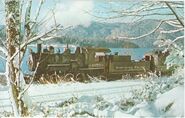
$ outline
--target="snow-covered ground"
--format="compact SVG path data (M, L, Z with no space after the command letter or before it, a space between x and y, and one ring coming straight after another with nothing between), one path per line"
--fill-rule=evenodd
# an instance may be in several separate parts
M50 102L63 101L70 98L74 96L78 96L78 97L82 96L86 95L85 96L89 95L92 96L98 95L96 96L102 95L108 97L109 99L111 95L113 99L117 98L121 97L120 96L125 94L127 97L130 93L128 92L134 88L138 88L141 87L144 83L144 81L137 80L133 80L125 81L121 80L123 81L107 82L103 81L101 82L87 83L89 84L81 83L73 83L67 82L69 83L55 84L39 84L41 85L35 84L31 85L27 92L31 99L30 99L33 105L37 103L46 103ZM7 86L0 86L0 107L4 109L1 110L6 110L5 107L10 107L9 95Z
M138 116L140 117L142 116L159 117L183 117L184 115L184 86L182 85L177 87L165 93L160 95L154 102L142 102L142 103L135 106L127 113L135 114L133 115Z
M29 95L33 98L35 102L38 101L40 102L40 100L36 98L38 98L38 96L42 96L40 97L41 99L41 101L46 102L50 100L51 102L53 98L54 100L55 102L57 99L61 99L59 97L60 96L63 98L68 98L74 96L93 95L100 95L107 96L114 95L114 98L116 95L120 95L129 94L129 91L133 89L140 88L141 88L142 85L144 85L144 81L138 80L122 80L120 81L107 82L103 81L101 82L85 83L65 83L54 85L56 84L40 85L32 85L28 91ZM55 97L46 100L42 98L41 97L46 95L51 96L49 97L53 96ZM58 97L56 97L57 95Z
M136 93L134 97L133 96L134 90L139 90L149 92L142 88L146 88L148 81L140 80L118 80L120 81L105 82L105 81L89 83L71 83L51 84L43 85L33 84L28 90L28 94L29 98L27 103L31 104L30 115L31 116L62 117L119 117L117 118L124 117L136 117L140 116L147 117L174 117L172 116L180 117L184 116L184 108L183 104L184 104L183 98L184 94L184 85L178 85L166 92L162 92L152 101L142 100L144 101L135 102L139 100ZM7 111L11 111L10 102L8 99L8 87L0 86L0 112ZM138 93L138 97L141 98L141 97ZM152 87L147 89L153 89Z
M100 82L86 83L88 84L82 83L65 83L56 85L52 84L46 85L33 85L29 90L30 95L32 99L33 105L36 103L40 105L40 113L37 112L33 115L48 114L44 112L48 112L49 117L50 116L56 115L56 114L64 116L72 116L77 115L77 113L81 115L96 116L102 115L103 116L112 116L111 112L111 108L112 109L118 110L114 108L113 108L117 102L121 100L124 96L128 96L130 95L130 91L137 88L141 88L144 84L146 82L139 80L120 80L122 81L106 82ZM96 108L99 103L99 107L111 107L109 111L105 110L104 112ZM102 102L106 106L101 106ZM114 110L112 112L113 113Z

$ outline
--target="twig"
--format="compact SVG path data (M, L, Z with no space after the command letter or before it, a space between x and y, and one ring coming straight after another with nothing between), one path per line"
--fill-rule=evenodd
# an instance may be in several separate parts
M184 27L184 24L181 20L177 14L168 2L165 2L165 3L169 8L175 16L181 25Z
M32 78L30 82L26 88L24 90L19 93L18 99L20 99L29 88L31 86L36 75L36 73L38 69L40 62L41 57L41 53L40 52L39 58L39 62L37 62L37 65Z
M41 10L41 8L44 2L44 0L40 0L39 6L37 10L36 15L34 20L34 24L31 26L31 30L35 27L37 20Z
M37 40L39 40L39 39L44 37L56 30L58 29L54 28L49 31L38 36L36 36L30 39L22 44L21 43L20 49L22 49L29 44ZM11 60L18 54L20 50L19 50L17 51L16 51L12 57L9 59Z
M166 21L164 20L160 21L160 23L156 26L157 27L153 29L153 30L146 34L136 37L117 37L120 39L124 39L133 40L142 38L147 36L153 33L158 29L159 29L159 27Z
M160 33L175 33L180 31L184 31L184 28L180 28L182 29L171 30L167 31L160 31Z

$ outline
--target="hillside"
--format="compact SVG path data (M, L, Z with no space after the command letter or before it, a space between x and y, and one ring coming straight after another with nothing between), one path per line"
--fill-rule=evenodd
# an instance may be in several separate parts
M145 20L138 22L130 24L128 23L115 23L97 22L93 22L89 25L91 26L86 27L79 25L69 30L67 30L61 33L65 36L48 42L56 43L57 42L64 44L69 43L67 44L72 44L82 46L87 46L104 47L115 48L113 47L120 48L133 48L144 47L148 48L154 47L153 42L157 40L158 37L161 37L158 31L150 35L140 39L134 40L125 40L117 39L118 36L135 37L140 36L149 32L153 30L158 25L159 21L150 19L145 19ZM183 34L183 32L179 33L174 33L161 36L167 39L174 39L174 38ZM171 26L167 25L162 25L162 29L169 30L173 29ZM5 37L4 33L0 32L0 37ZM4 26L0 25L1 29Z
M83 40L92 40L97 41L97 43L101 40L103 40L107 42L112 42L116 43L118 42L117 40L113 40L111 39L116 39L116 37L121 36L136 37L147 33L151 31L158 25L159 21L158 20L154 20L148 19L133 24L119 23L108 23L92 22L90 26L89 27L85 27L80 25L72 29L65 32L65 35L69 38L73 38ZM153 47L153 43L159 36L159 31L156 31L156 32L152 34L141 39L135 40L128 40L126 41L134 44L132 45L136 45L140 47ZM182 34L179 33L175 33L177 34L168 34L168 36L162 36L171 39L175 39L173 38ZM172 27L168 25L162 25L162 28L166 30L168 30L172 29ZM124 44L124 41L119 41L119 43L121 43L120 45Z

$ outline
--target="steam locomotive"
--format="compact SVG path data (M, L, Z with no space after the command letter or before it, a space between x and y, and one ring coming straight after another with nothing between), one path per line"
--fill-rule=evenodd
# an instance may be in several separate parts
M157 51L153 53L151 53L145 54L144 58L138 61L132 60L130 55L118 55L118 53L112 54L110 54L111 50L107 48L82 47L77 47L74 53L71 53L71 50L67 47L64 52L60 54L60 51L56 52L53 46L50 46L49 49L43 49L42 51L42 44L37 44L37 52L32 52L34 51L30 50L30 56L29 54L28 64L29 70L35 72L35 77L39 77L46 74L50 75L54 73L61 75L65 75L69 73L73 74L74 75L81 75L100 76L104 77L107 80L109 80L121 78L125 75L135 76L136 75L142 74L146 74L149 72L156 72L161 75L164 75L168 73L168 71L165 64L164 63L165 59L168 54L166 53L162 53L161 51Z

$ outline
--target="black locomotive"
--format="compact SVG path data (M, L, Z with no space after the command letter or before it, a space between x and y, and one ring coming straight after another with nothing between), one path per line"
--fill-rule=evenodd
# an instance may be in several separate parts
M147 53L143 59L138 61L132 60L130 55L118 55L118 53L113 54L115 55L110 54L111 50L107 48L103 48L83 47L77 47L75 53L71 53L70 49L66 48L64 52L60 54L60 51L56 52L55 51L54 47L50 46L49 49L46 49L42 50L42 48L41 44L37 44L37 52L33 52L31 49L28 62L29 69L34 72L36 78L39 78L40 76L48 74L48 75L55 74L53 73L60 75L65 75L69 73L73 74L75 76L81 75L100 76L104 77L104 79L109 80L121 78L125 75L135 76L136 75L142 74L146 74L149 72L155 72L161 75L165 75L165 74L169 73L164 63L165 59L168 54L167 53L163 54L161 51L157 51L153 53Z

